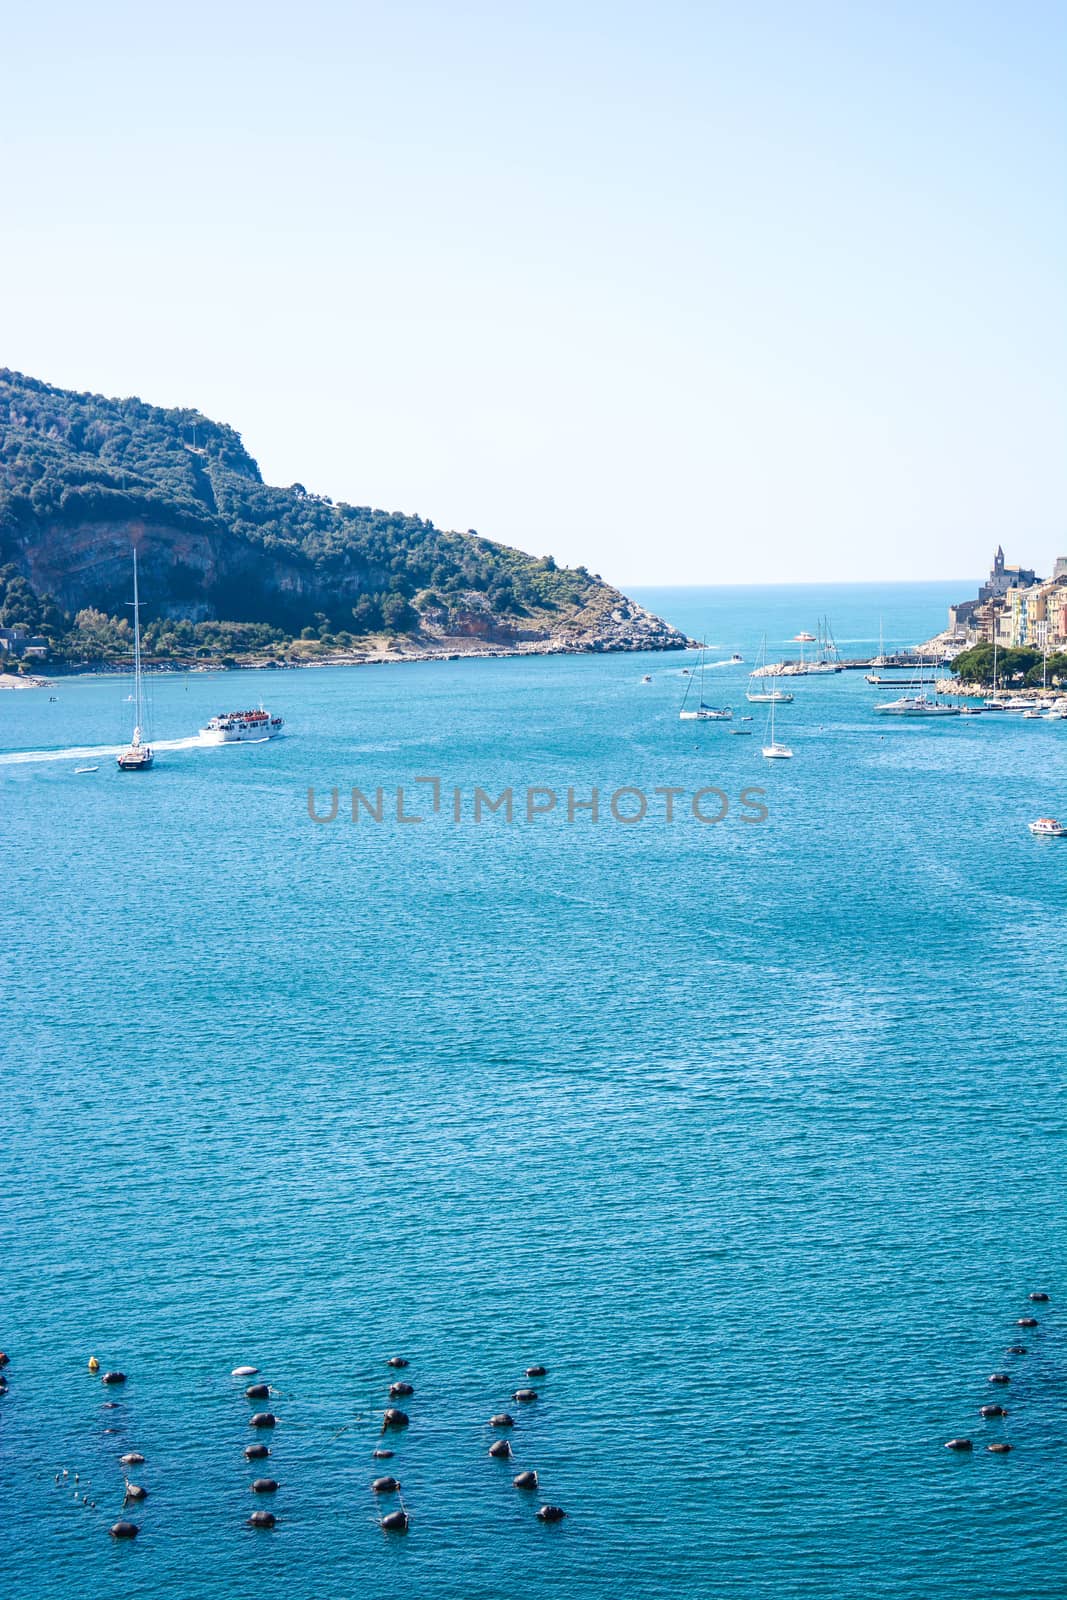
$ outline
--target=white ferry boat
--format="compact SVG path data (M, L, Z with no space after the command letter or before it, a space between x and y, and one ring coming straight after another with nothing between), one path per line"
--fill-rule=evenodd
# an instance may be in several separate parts
M280 734L283 727L283 718L270 715L262 706L257 709L230 712L213 717L204 728L199 730L201 740L206 743L215 744L248 741L256 742L272 738Z

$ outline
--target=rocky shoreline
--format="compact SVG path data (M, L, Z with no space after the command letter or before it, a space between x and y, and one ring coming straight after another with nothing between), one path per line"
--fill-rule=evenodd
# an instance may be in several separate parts
M288 670L441 661L502 659L514 657L681 651L700 647L697 642L631 602L630 609L641 617L619 618L611 631L584 638L578 633L568 638L565 631L547 638L523 640L514 643L488 642L480 638L443 636L431 643L397 636L365 649L313 649L297 640L283 657L254 652L230 658L146 658L143 663L145 673L187 672L212 673L234 670ZM44 688L57 677L130 673L129 661L88 660L51 664L52 677L0 675L0 688Z

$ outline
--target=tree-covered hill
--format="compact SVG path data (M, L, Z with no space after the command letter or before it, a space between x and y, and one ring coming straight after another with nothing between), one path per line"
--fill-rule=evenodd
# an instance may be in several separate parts
M237 432L192 410L70 392L0 368L0 624L46 633L56 654L74 657L114 654L126 648L131 542L138 545L149 650L176 655L280 646L293 639L345 648L377 635L405 636L424 646L448 648L463 640L507 644L537 640L570 648L676 648L683 637L583 569L560 569L550 556L537 559L475 534L443 531L415 515L332 502L296 483L284 489L267 485Z

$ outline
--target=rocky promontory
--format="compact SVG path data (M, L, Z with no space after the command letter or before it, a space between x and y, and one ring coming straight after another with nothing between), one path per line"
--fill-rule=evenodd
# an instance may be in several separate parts
M450 531L407 513L334 502L295 483L286 488L267 485L237 432L194 411L67 391L0 368L0 624L46 638L51 659L73 665L119 658L128 653L132 546L138 548L146 654L166 662L370 652L387 647L423 654L534 649L593 651L680 649L688 643L682 634L583 567L567 568L494 542L474 530Z

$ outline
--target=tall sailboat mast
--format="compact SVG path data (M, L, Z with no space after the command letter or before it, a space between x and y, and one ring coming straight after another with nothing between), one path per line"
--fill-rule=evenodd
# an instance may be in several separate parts
M117 764L122 771L146 770L151 767L153 760L153 751L143 740L144 712L139 611L139 591L137 549L133 546L134 622L134 726L130 746L118 755Z
M138 566L136 545L133 549L133 575L134 647L135 705L135 725L133 737L134 745L139 743L143 721L142 708L143 703L142 694L141 655L139 613Z

